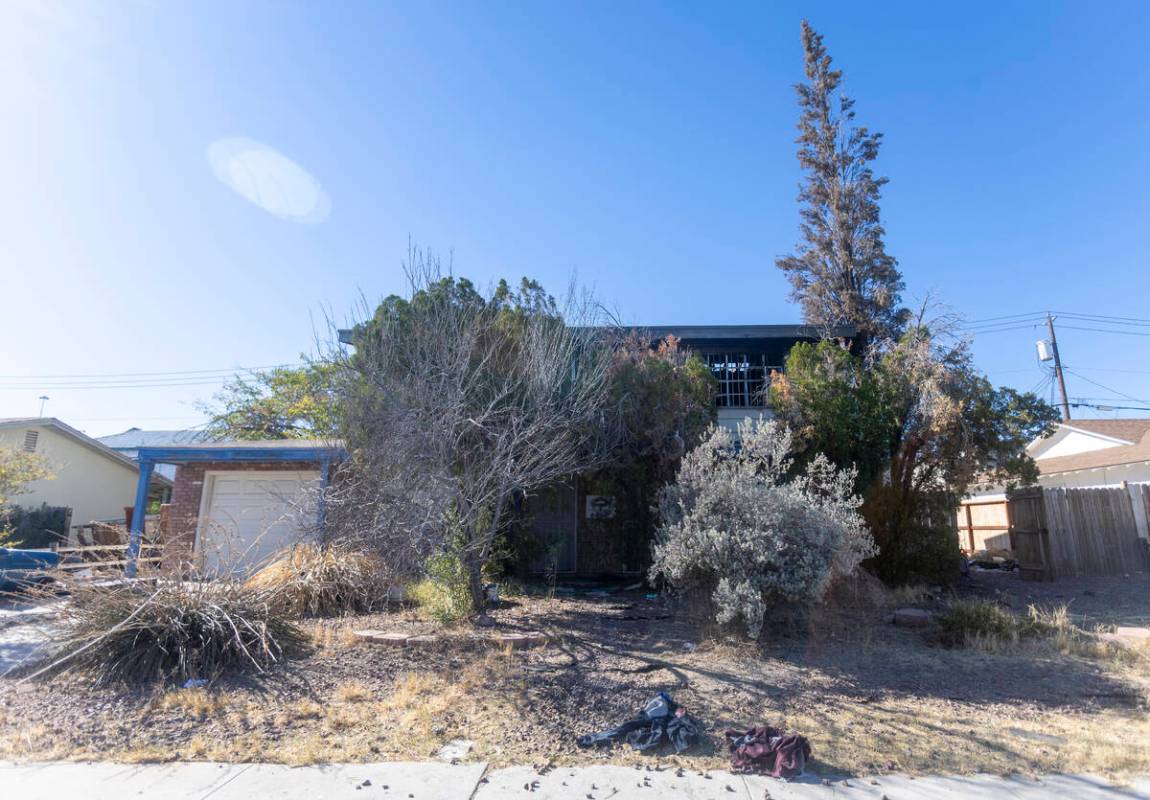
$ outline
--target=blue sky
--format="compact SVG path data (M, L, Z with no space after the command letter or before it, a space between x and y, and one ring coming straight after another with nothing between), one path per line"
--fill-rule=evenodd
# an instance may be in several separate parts
M409 239L453 257L456 271L481 283L528 274L558 291L573 273L631 323L778 323L800 318L773 259L794 247L797 235L794 83L801 78L800 19L805 15L824 35L864 124L886 134L878 169L891 178L883 204L889 251L899 259L911 301L931 292L972 321L1045 310L1146 319L1150 289L1150 106L1145 99L1150 66L1150 6L1143 3L721 3L62 2L16 0L0 9L0 94L6 105L0 140L5 189L0 195L0 416L34 415L46 393L46 411L94 434L197 424L196 399L209 397L225 370L297 361L331 313L342 321L362 294L372 300L403 288L401 265ZM239 138L272 147L311 176L331 204L303 221L267 212L218 180L207 155L214 142ZM1071 396L1150 406L1150 337L1066 328L1060 336ZM976 361L995 381L1029 389L1045 379L1033 353L1041 331L1026 319L1022 328L975 337ZM1066 318L1076 328L1110 327Z

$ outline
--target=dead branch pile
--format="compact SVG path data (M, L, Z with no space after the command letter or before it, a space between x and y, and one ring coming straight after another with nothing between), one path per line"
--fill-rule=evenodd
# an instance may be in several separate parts
M233 580L222 579L210 582L183 582L175 580L79 585L61 613L65 634L50 663L36 675L75 670L89 674L101 683L141 683L213 678L227 671L263 671L304 648L306 636L260 591Z

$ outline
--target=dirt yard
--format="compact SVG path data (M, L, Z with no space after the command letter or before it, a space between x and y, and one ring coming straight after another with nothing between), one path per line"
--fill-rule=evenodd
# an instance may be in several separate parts
M0 681L0 759L230 760L299 763L428 758L455 738L475 742L468 757L497 764L650 763L656 758L622 749L582 751L573 744L577 735L612 727L630 716L652 695L664 689L705 724L713 746L701 754L656 759L664 765L703 770L726 765L721 732L764 722L807 735L814 749L813 771L827 777L900 771L927 773L1092 771L1114 777L1150 772L1150 668L1145 660L1097 659L1026 647L992 653L936 646L929 631L899 628L886 621L891 605L913 599L927 609L944 599L892 598L885 605L839 603L757 645L705 636L664 600L629 594L512 598L493 613L500 630L545 630L552 644L535 650L507 651L480 644L470 628L439 630L410 611L307 623L315 644L309 655L256 680L225 680L203 689L128 691L94 687L70 674L45 682ZM1011 573L977 573L959 590L961 595L993 597L1024 613L1028 602L1067 603L1082 625L1145 624L1150 620L1150 578L1024 584ZM403 648L357 643L350 632L364 628L440 634L436 644Z

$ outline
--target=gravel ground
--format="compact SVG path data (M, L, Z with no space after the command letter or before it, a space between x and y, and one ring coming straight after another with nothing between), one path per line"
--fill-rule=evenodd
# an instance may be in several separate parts
M583 751L574 746L574 736L618 725L658 691L667 691L705 723L710 745L678 764L701 769L725 765L722 730L767 722L808 735L815 748L814 771L830 776L882 772L1058 771L1082 766L1119 775L1150 770L1150 738L1145 674L1075 657L949 650L933 646L928 632L897 628L884 622L889 606L821 608L802 621L775 625L767 642L754 645L709 634L664 600L633 594L510 599L492 613L500 631L543 630L552 638L547 648L511 652L485 645L471 627L441 629L408 611L308 623L317 645L307 656L257 678L219 680L204 691L99 688L72 674L34 683L0 680L0 758L205 759L299 763L428 758L446 741L463 737L475 743L471 756L500 764L636 762L647 759L623 748ZM977 573L962 592L1002 597L1021 610L1041 590L1073 597L1075 611L1098 619L1136 619L1150 608L1146 584L1025 584L1008 574ZM402 648L354 643L349 632L363 627L440 635L436 645Z

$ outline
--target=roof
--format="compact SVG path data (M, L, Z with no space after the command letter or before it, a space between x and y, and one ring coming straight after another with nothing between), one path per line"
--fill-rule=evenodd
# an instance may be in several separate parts
M337 440L297 439L280 439L221 442L210 442L162 447L141 447L138 452L138 460L162 463L181 463L215 461L323 461L342 457L345 453L342 442Z
M106 436L96 437L98 441L112 448L130 450L142 447L149 447L197 443L209 441L210 436L205 431L192 429L172 430L145 430L134 427L123 432Z
M1061 425L1063 427L1123 440L1131 444L1139 442L1150 429L1150 419L1089 419L1087 420L1071 420Z
M632 329L645 332L655 339L662 339L669 335L673 335L680 339L696 341L715 339L719 340L756 339L807 339L816 340L824 338L851 337L858 332L852 327L844 326L827 329L811 325L786 324L784 325L644 325L628 326Z
M50 428L86 447L134 471L138 471L138 465L134 460L54 417L27 417L23 418L0 418L0 429L41 427ZM170 485L170 480L163 476L157 475L154 479L158 482Z
M1062 426L1126 441L1131 443L1071 455L1035 460L1041 474L1046 475L1138 463L1150 461L1150 419L1119 419L1113 420L1072 420Z

